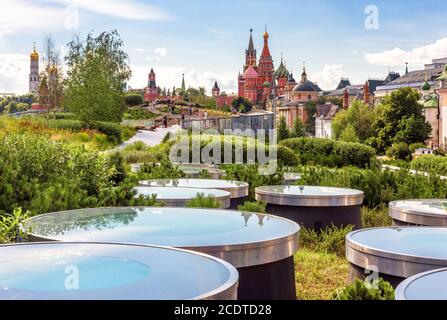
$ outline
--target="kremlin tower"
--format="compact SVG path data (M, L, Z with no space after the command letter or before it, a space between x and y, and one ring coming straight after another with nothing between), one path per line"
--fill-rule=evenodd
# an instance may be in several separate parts
M148 76L148 85L145 90L144 99L147 102L151 102L158 98L160 94L160 89L157 87L156 82L156 75L152 67Z
M37 94L38 93L39 83L39 56L34 44L34 48L33 51L30 55L30 64L29 85L29 92L33 94Z

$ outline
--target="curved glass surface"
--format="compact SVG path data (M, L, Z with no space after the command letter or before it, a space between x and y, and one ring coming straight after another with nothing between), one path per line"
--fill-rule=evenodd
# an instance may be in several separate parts
M155 194L157 195L157 200L174 200L191 199L196 197L198 193L202 193L206 195L212 195L217 198L220 197L226 197L230 196L230 193L226 191L215 189L186 188L176 187L136 187L134 188L137 192L137 196L142 195L146 195L144 196Z
M26 227L31 227L35 236L57 240L74 241L95 241L148 244L179 247L189 247L228 246L249 243L256 243L289 236L298 232L299 226L291 221L271 216L246 212L228 210L181 208L153 208L147 207L145 208L102 208L68 211L37 216L31 219L26 223Z
M246 187L249 185L245 182L226 180L202 179L155 179L151 180L146 180L140 181L140 185L155 187L155 186L166 187L189 187L209 189L216 188L216 189L227 188L235 188Z
M413 213L417 213L435 215L445 216L447 219L447 200L439 199L429 199L425 200L406 200L396 201L392 202L392 206L394 209L412 212Z
M413 278L409 282L403 289L403 294L406 300L447 300L447 292L446 288L447 280L447 269L442 269L429 272Z
M273 194L291 196L306 196L317 197L319 196L324 197L328 196L332 197L341 196L362 196L363 192L358 190L330 187L311 186L283 185L277 186L263 186L256 188L256 192L257 191L268 194Z
M406 227L402 228L396 227L389 227L387 228L378 228L355 231L348 235L348 240L353 242L359 246L368 248L373 250L402 255L435 259L447 260L447 228L423 227Z
M0 246L0 299L191 299L211 292L235 280L236 269L209 257L183 251L165 248L93 243L41 243L24 245Z

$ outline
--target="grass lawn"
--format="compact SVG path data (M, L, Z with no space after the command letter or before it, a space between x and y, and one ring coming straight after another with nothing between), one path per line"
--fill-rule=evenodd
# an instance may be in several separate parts
M347 260L334 254L316 252L305 248L300 248L295 255L295 268L297 295L298 300L327 300L331 299L332 294L335 290L348 284L349 270L349 264Z

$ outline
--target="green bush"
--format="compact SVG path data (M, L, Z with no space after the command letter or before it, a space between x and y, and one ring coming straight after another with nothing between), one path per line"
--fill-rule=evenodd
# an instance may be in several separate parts
M25 238L28 230L22 230L22 222L30 217L30 211L23 212L21 208L15 208L12 214L5 213L0 216L0 244L10 243L16 240Z
M108 136L112 140L117 143L121 142L122 138L122 129L120 125L115 123L109 122L102 122L98 121L96 122L91 122L89 127L84 123L78 120L60 119L50 119L48 123L50 128L56 129L67 130L75 132L78 132L89 128L90 129L96 130Z
M410 164L411 168L420 171L427 172L435 174L443 175L447 175L447 157L443 156L431 155L427 155L425 156L420 156L413 160Z
M362 207L361 211L362 227L365 228L383 227L392 225L392 219L388 213L388 208L385 206L380 206L382 207L374 208Z
M273 175L260 175L259 172L260 168L258 164L243 165L241 164L228 164L226 165L222 165L222 167L226 172L226 179L240 181L249 183L249 200L254 202L255 198L255 188L260 186L271 185L278 185L282 184L283 178L283 170L280 166Z
M117 178L117 172L122 170L121 159L107 160L106 155L82 149L83 148L70 149L59 143L54 142L43 136L17 134L0 137L0 212L12 212L18 206L35 214L88 207L119 205L127 205L135 202L133 188L139 182L135 180Z
M243 211L261 213L266 213L266 207L267 203L263 201L255 201L249 202L251 201L247 201L243 204L238 206L238 210Z
M403 143L397 143L393 144L390 148L387 149L386 153L387 157L397 160L399 160L410 161L412 157L412 153L408 145L407 144L402 142Z
M203 193L197 193L196 197L188 201L187 201L186 205L187 207L196 208L219 208L221 207L221 203L215 199L216 198L212 195L206 195Z
M316 252L331 253L336 254L342 258L345 254L345 239L347 234L353 230L353 227L350 225L345 227L340 228L333 226L327 228L318 232L311 229L301 228L300 233L300 244L301 246Z
M184 173L176 166L173 166L168 160L163 160L159 163L143 163L139 172L138 176L140 180L147 179L171 179L180 178L184 177Z
M336 290L333 295L333 300L394 300L394 290L390 283L386 282L383 278L379 278L376 284L368 284L364 281L357 279L350 285L342 289Z
M304 167L299 170L302 174L300 183L304 185L314 185L350 188L361 190L364 192L365 196L364 204L371 208L374 208L382 205L387 206L390 201L415 198L447 198L447 182L434 175L427 177L423 175L411 174L408 170L393 171L376 168L372 169L361 169L353 167L348 167L335 169L319 167Z
M151 112L147 109L138 107L133 107L135 108L128 108L124 115L124 119L133 120L139 120L150 119L155 118L156 114Z
M116 123L110 122L105 122L97 121L91 123L90 128L93 129L97 130L105 134L110 138L113 140L118 143L122 141L122 129L120 125Z
M48 124L49 128L55 129L66 130L70 131L77 132L84 130L85 128L84 124L80 121L78 120L66 119L60 118L62 119L49 119Z
M331 167L355 166L363 168L369 167L372 159L375 157L375 152L373 148L363 144L315 138L303 137L299 138L292 138L281 141L280 145L288 147L298 154L301 164L308 164L321 165Z
M126 173L124 159L123 155L119 151L115 151L107 155L107 165L112 168L114 168L114 171L111 177L112 181L118 184L124 181L126 177Z
M299 163L299 157L293 150L286 146L278 144L277 147L277 159L285 166L297 166Z
M76 114L67 112L63 112L57 113L58 112L54 113L50 113L49 115L49 119L62 120L76 120Z
M126 105L131 106L135 106L140 105L144 103L142 95L138 94L127 94L125 97L125 101Z

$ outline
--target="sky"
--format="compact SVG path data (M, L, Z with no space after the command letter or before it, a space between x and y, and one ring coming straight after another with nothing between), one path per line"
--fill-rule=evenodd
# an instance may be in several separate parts
M403 73L407 61L411 70L421 68L433 58L447 57L447 2L443 0L305 0L93 0L0 0L0 93L26 93L28 89L29 55L35 41L38 52L42 52L45 37L51 34L55 39L61 55L66 54L66 45L76 33L83 39L90 31L97 35L103 31L117 30L124 42L133 74L128 84L133 88L144 88L147 84L147 75L152 67L156 73L158 86L167 88L180 87L183 72L187 86L203 86L209 91L216 80L223 91L230 93L237 92L237 76L242 67L249 37L249 29L253 28L254 44L260 56L263 44L262 35L266 25L270 35L269 46L276 68L279 64L282 52L287 69L294 71L294 78L298 80L304 63L310 80L326 90L334 89L342 77L350 78L352 84L362 84L369 78L384 78L389 70Z

